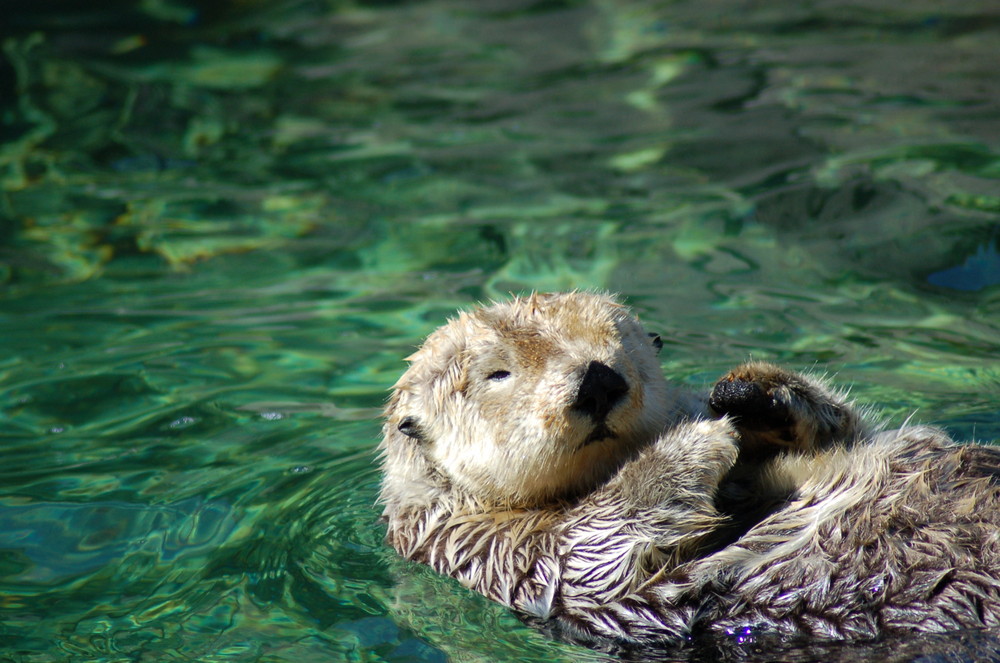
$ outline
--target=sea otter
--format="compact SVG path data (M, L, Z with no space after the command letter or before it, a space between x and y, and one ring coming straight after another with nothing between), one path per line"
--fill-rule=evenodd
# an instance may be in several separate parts
M381 498L389 543L404 557L422 562L574 641L645 644L682 641L704 633L760 632L830 638L868 638L904 631L940 631L1000 625L1000 449L955 444L940 430L918 426L880 432L859 409L820 380L761 363L743 365L722 378L709 395L692 395L665 383L656 355L661 345L622 304L603 294L575 292L521 297L461 314L429 336L392 390L383 430Z

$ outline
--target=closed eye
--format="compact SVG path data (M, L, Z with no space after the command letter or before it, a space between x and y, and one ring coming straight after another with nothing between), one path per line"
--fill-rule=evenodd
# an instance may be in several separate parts
M498 370L488 375L486 379L493 381L501 381L509 377L512 374L508 371L504 370Z

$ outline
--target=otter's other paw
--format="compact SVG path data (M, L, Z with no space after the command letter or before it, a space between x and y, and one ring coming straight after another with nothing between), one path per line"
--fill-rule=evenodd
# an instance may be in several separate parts
M738 367L717 382L708 403L717 414L731 416L741 436L741 448L752 453L772 453L783 449L804 451L823 448L836 444L849 444L862 435L863 421L850 402L817 379L792 372L764 362L751 362Z

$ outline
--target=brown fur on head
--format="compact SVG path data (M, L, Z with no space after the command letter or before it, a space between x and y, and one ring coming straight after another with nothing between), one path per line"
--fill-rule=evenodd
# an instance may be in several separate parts
M496 505L530 506L589 490L605 480L643 445L649 443L671 420L672 399L656 358L656 344L627 309L605 294L580 293L536 294L464 313L430 335L421 348L409 358L411 365L395 386L387 408L383 447L385 475L381 497L389 509L428 505L447 494L449 499ZM579 410L581 386L594 361L618 375L627 387L600 422Z

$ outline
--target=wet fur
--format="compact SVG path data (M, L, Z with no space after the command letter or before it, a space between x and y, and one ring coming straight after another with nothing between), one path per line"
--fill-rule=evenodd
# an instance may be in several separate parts
M743 629L834 638L868 638L890 633L995 626L1000 622L1000 525L998 487L1000 453L992 447L957 446L936 429L918 427L877 433L853 405L819 380L756 362L724 375L709 398L691 398L664 383L651 341L631 315L611 298L586 292L517 299L465 314L434 333L413 357L390 400L384 429L382 494L388 541L405 557L427 564L492 599L539 620L566 639L641 643L682 640L700 633ZM608 415L609 438L587 443L595 424L572 409L583 366L596 359L625 376L630 392Z

